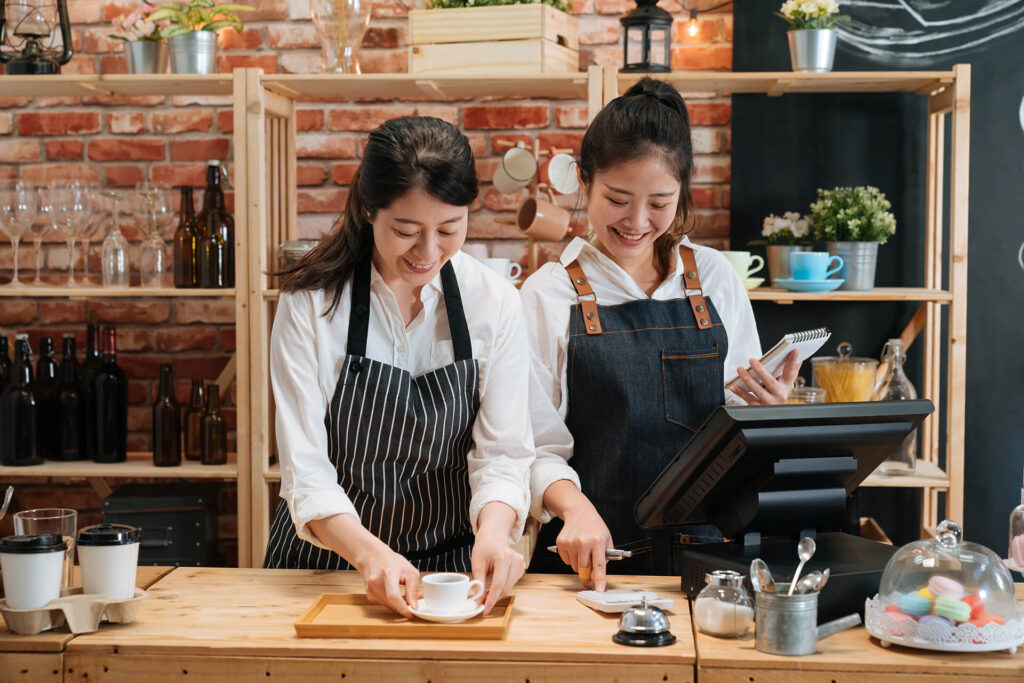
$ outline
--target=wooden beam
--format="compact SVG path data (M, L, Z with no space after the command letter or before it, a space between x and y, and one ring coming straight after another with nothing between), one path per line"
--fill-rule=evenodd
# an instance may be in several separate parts
M927 304L921 304L912 319L904 329L900 336L905 352L909 350L914 341L920 334L925 326L926 320Z
M954 102L954 87L947 87L941 91L929 96L928 108L929 114L935 114L944 113L952 110Z

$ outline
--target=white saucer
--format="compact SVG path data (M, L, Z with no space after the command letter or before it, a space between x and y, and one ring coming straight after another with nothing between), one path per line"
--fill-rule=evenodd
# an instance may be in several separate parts
M749 291L755 289L761 285L764 281L764 277L751 277L743 280L744 288Z
M774 284L793 292L803 292L816 293L832 291L839 288L846 280L837 278L821 280L801 280L790 278L775 279Z
M458 623L469 619L481 614L484 608L484 604L477 604L474 599L468 599L466 606L466 610L456 613L447 613L441 614L429 611L429 609L425 607L425 603L421 600L419 609L409 609L413 614L421 619L432 622L441 623Z

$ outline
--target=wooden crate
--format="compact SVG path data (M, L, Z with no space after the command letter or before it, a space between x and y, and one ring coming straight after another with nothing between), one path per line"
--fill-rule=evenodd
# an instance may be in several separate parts
M579 71L576 18L545 4L528 4L427 10L412 10L409 21L409 72L421 74L431 73L445 75L559 73Z

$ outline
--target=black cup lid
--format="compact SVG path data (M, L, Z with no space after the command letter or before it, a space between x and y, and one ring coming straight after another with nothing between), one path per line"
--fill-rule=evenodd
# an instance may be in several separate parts
M20 535L8 536L0 539L0 553L15 554L33 554L63 551L67 549L67 543L60 534L29 535Z
M77 539L77 545L82 546L106 546L131 544L139 542L141 535L140 529L129 525L119 524L97 524L80 530Z

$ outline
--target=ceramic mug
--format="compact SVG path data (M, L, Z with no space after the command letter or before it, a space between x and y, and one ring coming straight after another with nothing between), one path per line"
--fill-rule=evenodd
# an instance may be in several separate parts
M495 272L502 277L511 281L516 281L521 274L522 268L519 263L516 263L507 258L483 258L479 259L483 265Z
M531 238L548 241L560 241L564 239L570 228L570 215L568 211L550 201L534 197L527 197L517 210L516 224L523 233Z
M442 572L427 575L422 578L421 585L424 603L421 607L433 613L444 614L458 613L466 609L466 602L481 593L484 587L482 582L478 580L470 580L467 576L459 573Z
M577 173L577 162L572 155L564 153L551 154L547 161L541 165L539 175L540 181L548 186L555 192L562 195L575 194L579 189L579 179Z
M722 253L729 261L742 280L749 278L755 273L759 272L764 267L764 261L762 257L758 255L753 255L748 251L723 251ZM750 265L756 261L756 266Z
M511 147L503 156L501 162L495 171L492 182L499 191L505 194L512 194L527 186L536 174L538 170L537 161L532 152L522 147Z
M824 280L842 269L844 263L841 257L831 255L827 252L807 251L809 252L792 252L789 257L793 280ZM833 261L839 263L833 268L829 268Z

